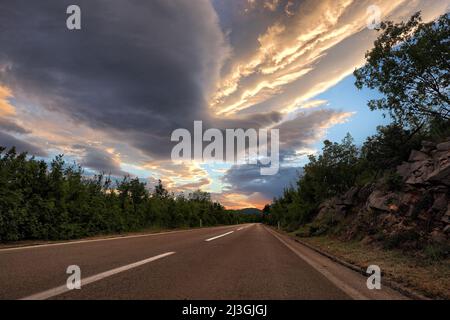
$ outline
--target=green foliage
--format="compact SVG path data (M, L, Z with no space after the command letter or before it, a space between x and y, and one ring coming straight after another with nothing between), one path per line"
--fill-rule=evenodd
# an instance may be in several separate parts
M375 42L373 49L366 54L367 62L363 67L355 71L356 81L356 86L360 89L365 86L372 89L376 89L384 95L381 99L369 101L369 107L373 110L377 109L387 111L395 121L416 128L433 119L450 119L450 100L449 96L450 68L450 52L449 48L450 30L449 22L450 14L445 14L435 21L428 23L422 23L420 13L416 13L408 22L396 24L389 22L382 23L380 29L382 33Z
M329 198L347 191L350 187L354 185L360 171L359 166L359 149L354 145L352 137L348 134L341 143L333 143L325 140L322 154L318 156L310 156L310 163L305 166L303 175L299 180L297 184L297 188L292 187L285 190L283 196L275 200L271 206L268 222L274 224L280 223L289 230L296 230L301 225L310 221L316 212L319 204Z
M430 121L428 128L428 139L433 140L439 140L444 137L449 137L450 135L450 120L446 120L441 118L435 118Z
M317 157L313 155L309 157L310 162L305 167L305 174L302 180L298 184L299 189L302 197L305 201L320 202L326 199L346 191L355 183L357 174L358 154L358 148L354 145L352 136L348 133L341 143L333 143L325 140L322 154Z
M374 172L379 172L388 169L392 169L399 165L404 161L408 160L411 150L416 149L420 149L421 141L424 137L424 136L403 128L397 124L391 124L386 126L381 126L377 128L377 134L367 138L361 150L361 157L365 167Z
M67 166L62 156L58 156L48 165L44 162L28 157L25 153L17 154L14 148L8 151L0 147L0 242L30 239L58 240L79 238L93 235L134 231L150 228L164 228L195 227L199 226L201 218L203 226L221 225L244 222L249 218L225 210L223 206L212 201L208 193L197 191L191 194L186 198L182 195L176 196L168 192L160 181L151 194L145 184L136 178L125 177L120 181L113 183L110 177L100 175L86 178L81 167L75 164Z

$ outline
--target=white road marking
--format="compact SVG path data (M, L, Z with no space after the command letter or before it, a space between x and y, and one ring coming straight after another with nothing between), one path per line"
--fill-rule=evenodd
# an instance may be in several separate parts
M204 240L207 242L208 242L224 237L233 233L235 232L233 231L229 231L231 232L228 232L224 234L211 238Z
M237 229L236 231L240 231L248 228L254 226L254 224L249 224L251 225L246 225Z
M175 252L168 252L163 254L156 256L140 261L127 265L104 272L81 280L81 285L84 286L89 284L131 269L136 268L143 265L166 257L175 254ZM67 287L67 285L64 285L42 292L20 299L21 300L44 300L71 291Z

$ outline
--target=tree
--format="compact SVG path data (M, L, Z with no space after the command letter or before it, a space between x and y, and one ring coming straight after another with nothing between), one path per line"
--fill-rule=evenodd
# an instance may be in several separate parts
M353 139L349 133L340 143L333 143L329 141L324 141L323 153L317 157L315 156L309 156L310 163L305 166L303 178L298 183L302 195L307 202L318 203L330 197L335 196L349 189L355 182L357 174L357 170L356 166L358 162L358 156L359 152L357 148L354 144Z
M362 159L365 163L369 170L373 170L377 173L380 173L381 171L394 168L404 161L408 160L411 150L420 148L422 136L413 134L410 130L402 128L400 125L394 124L386 126L381 126L377 128L377 134L373 136L368 137L362 148L361 155ZM375 179L378 175L376 173Z
M158 180L158 184L155 186L155 190L154 191L153 196L162 199L164 199L169 197L169 192L167 191L163 185L161 180Z
M355 71L356 85L360 90L365 86L371 89L378 89L384 96L383 98L369 101L369 107L373 110L377 109L387 111L396 122L418 129L433 118L450 119L449 77L450 61L450 35L449 20L450 14L445 14L435 21L428 23L422 23L420 12L412 16L408 22L404 23L383 22L378 30L383 32L374 43L375 47L366 54L367 62L363 67Z
M202 190L197 190L189 194L189 198L191 201L202 202L211 202L211 197L210 193L201 191Z

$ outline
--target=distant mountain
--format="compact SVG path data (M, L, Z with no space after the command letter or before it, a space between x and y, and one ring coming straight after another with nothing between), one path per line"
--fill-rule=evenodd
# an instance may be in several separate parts
M237 213L248 214L250 215L251 214L261 214L262 212L262 211L256 208L243 208L245 209L233 210Z

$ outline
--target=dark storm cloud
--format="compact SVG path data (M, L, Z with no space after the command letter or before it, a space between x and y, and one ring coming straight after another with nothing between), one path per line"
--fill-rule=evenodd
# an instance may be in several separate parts
M282 119L282 114L276 111L271 112L249 115L243 116L239 118L235 118L215 119L213 124L218 128L224 129L231 128L247 129L252 128L256 129L263 128L270 126L281 121Z
M0 146L5 148L8 149L12 147L15 147L17 152L21 153L22 152L26 152L34 156L45 157L48 155L45 151L38 147L22 140L20 140L11 135L8 134L0 131Z
M114 138L126 141L155 157L166 157L171 149L170 134L174 129L191 125L194 120L202 120L206 113L206 99L218 75L222 58L226 52L216 14L208 0L188 1L161 0L143 1L80 0L75 3L81 7L82 17L82 31L69 31L66 27L66 8L75 2L65 0L41 1L2 0L0 15L0 81L11 87L17 99L25 98L48 109L65 113L76 120L111 133Z
M200 189L206 185L210 184L211 181L209 179L205 178L204 178L200 180L201 181L186 184L179 186L178 189L183 190L195 190Z
M316 111L299 113L294 119L284 122L277 127L280 131L280 148L281 158L294 155L297 149L308 148L322 136L324 130L337 124L345 122L352 114L329 109L321 109Z
M257 192L267 199L270 199L281 194L285 188L295 184L299 177L302 171L302 168L288 167L281 167L277 175L269 176L262 176L260 172L260 167L257 165L236 165L229 169L223 178L224 183L228 184L228 187L226 191L230 191L233 193L241 193L245 195L250 195Z
M31 131L25 128L24 128L15 122L9 119L5 118L0 118L0 129L3 129L1 130L13 133L26 134L31 133Z
M90 146L75 145L74 149L78 150L84 154L80 163L81 166L88 168L96 172L110 174L113 176L121 177L129 174L122 170L119 162L114 161L112 155L100 149Z

